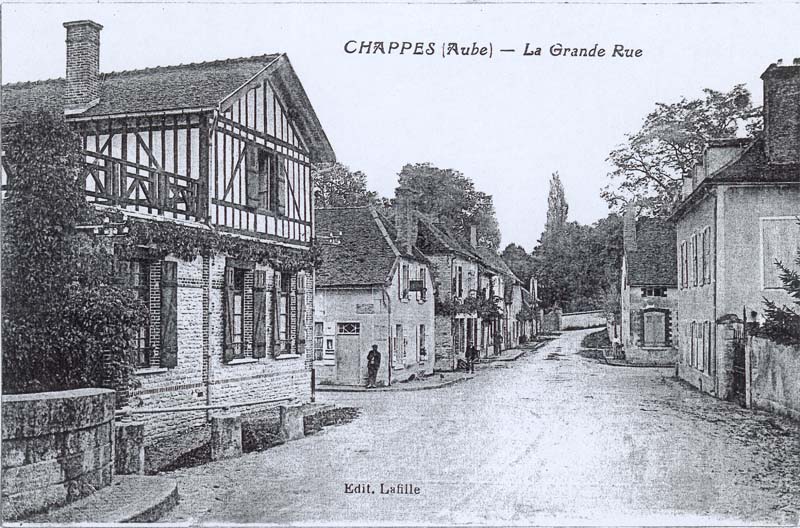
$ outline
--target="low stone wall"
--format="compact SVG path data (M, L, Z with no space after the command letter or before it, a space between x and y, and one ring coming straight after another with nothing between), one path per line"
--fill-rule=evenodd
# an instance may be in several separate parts
M586 312L562 313L560 319L560 330L583 329L598 327L604 327L606 324L606 314L602 311L592 311Z
M762 408L800 420L800 346L787 346L779 345L764 338L750 338L749 348L751 352L752 364L752 399L754 406Z
M112 478L115 392L104 389L81 389L77 390L2 396L2 520L7 521L21 519L29 515L76 500L110 484Z

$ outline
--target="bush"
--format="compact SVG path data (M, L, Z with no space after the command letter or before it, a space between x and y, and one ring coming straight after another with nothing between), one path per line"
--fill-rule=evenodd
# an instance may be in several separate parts
M146 308L133 292L114 286L113 255L109 242L79 234L76 226L93 215L84 197L82 175L83 162L78 138L63 120L45 112L25 114L19 125L5 131L3 147L9 180L3 206L2 276L3 284L2 388L4 393L33 392L104 386L121 389L129 385L133 361L129 344L134 330L147 321Z
M788 345L800 345L800 313L797 308L784 305L780 306L764 298L765 312L765 323L754 333L768 338L779 344ZM800 274L795 270L790 269L780 262L775 263L781 273L780 277L785 289L795 300L795 305L800 306ZM798 250L795 264L800 268L800 250Z

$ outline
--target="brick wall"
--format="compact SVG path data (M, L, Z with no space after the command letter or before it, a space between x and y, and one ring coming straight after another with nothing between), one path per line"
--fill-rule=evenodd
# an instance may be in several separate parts
M198 257L189 262L167 257L178 262L178 362L176 367L168 369L158 368L157 358L152 364L154 368L141 370L136 374L141 386L132 392L132 405L157 408L197 406L283 398L295 398L304 402L310 400L311 339L313 308L313 277L306 280L305 332L308 337L302 349L293 348L294 354L274 357L269 337L267 358L252 359L252 316L245 318L245 358L223 363L223 291L226 256L216 255L207 258ZM157 440L206 424L206 412L178 412L158 414L140 415L145 424L146 444L154 444ZM151 298L151 318L151 342L156 349L159 340L158 303ZM266 265L256 267L267 272L267 306L271 308L274 270ZM246 313L252 309L252 272L245 275L245 292ZM158 294L159 266L151 267L151 295ZM268 307L267 330L269 336L273 326L271 312ZM297 310L295 305L291 310L296 318Z
M103 27L91 21L84 21L73 23L64 23L67 32L66 41L67 45L66 82L64 97L64 104L67 109L73 108L78 109L86 106L99 98L99 65L100 31Z

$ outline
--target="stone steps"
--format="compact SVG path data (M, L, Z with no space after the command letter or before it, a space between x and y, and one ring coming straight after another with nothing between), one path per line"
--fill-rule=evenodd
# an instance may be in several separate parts
M176 480L166 477L125 475L115 476L111 484L89 496L47 513L37 515L24 521L28 523L89 523L154 522L176 505L179 499Z

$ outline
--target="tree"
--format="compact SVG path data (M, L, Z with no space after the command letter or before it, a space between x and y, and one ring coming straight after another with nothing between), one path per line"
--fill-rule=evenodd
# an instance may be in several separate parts
M704 88L704 97L699 99L682 99L674 103L657 103L655 109L646 118L642 127L638 132L626 136L625 142L610 153L607 159L614 168L608 175L610 181L602 190L601 195L613 210L619 211L628 203L637 202L647 214L658 216L669 214L679 200L683 177L691 177L694 165L701 157L703 148L709 140L735 137L738 131L745 129L752 133L761 128L762 124L760 108L753 108L750 94L744 85L736 85L727 93Z
M93 215L83 195L81 166L83 162L77 137L63 120L44 112L24 115L19 125L4 131L3 146L9 180L3 205L2 276L3 327L2 344L3 392L29 392L99 386L108 378L128 384L132 367L129 344L133 330L146 321L146 308L131 292L114 286L112 259L107 242L77 233L76 225Z
M529 288L530 280L534 275L534 258L526 252L522 246L511 243L502 251L501 256L507 265L522 282L524 287Z
M361 171L352 172L348 167L338 162L332 162L312 166L312 175L316 186L318 190L315 195L315 206L322 207L358 206L369 204L377 198L377 193L367 190L367 176Z
M765 321L758 333L780 344L791 345L800 345L800 310L784 305L779 307L776 303L765 299ZM794 300L795 304L800 308L800 274L797 270L791 269L780 262L775 263L781 273L780 277L785 289ZM800 270L800 249L798 249L795 263Z
M441 222L457 234L468 240L471 225L476 225L480 244L496 249L499 245L501 236L491 195L477 190L472 180L456 170L438 168L428 163L406 164L399 174L399 184L417 190L414 204L417 209Z
M567 221L568 209L568 205L566 201L564 189L557 171L551 175L548 198L548 206L544 236L548 239L557 236L562 230Z
M568 312L609 308L609 298L617 294L622 256L622 220L617 214L612 214L590 226L582 225L576 222L568 222L562 226L558 237L546 238L543 233L542 241L532 252L533 267L539 284L540 297L545 307L560 307Z

